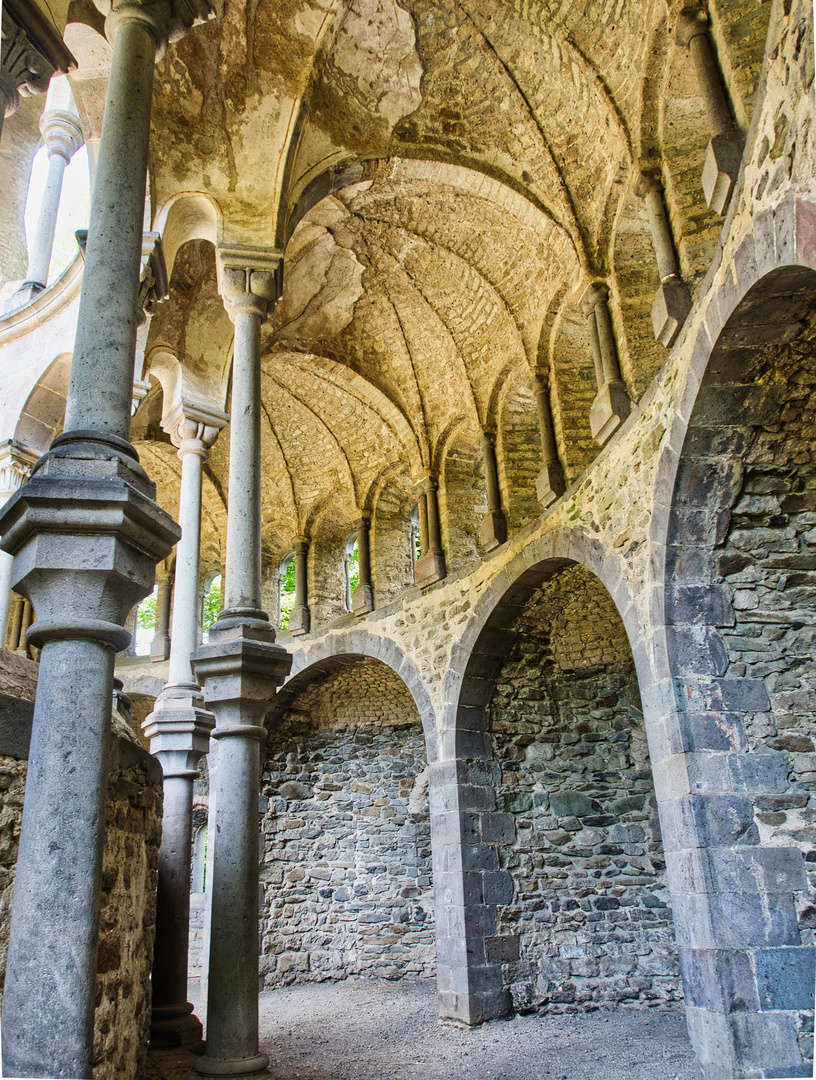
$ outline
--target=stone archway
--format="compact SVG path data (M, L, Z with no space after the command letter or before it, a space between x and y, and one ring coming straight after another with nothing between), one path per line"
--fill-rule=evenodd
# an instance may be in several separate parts
M664 589L659 599L666 626L656 636L665 703L659 730L664 828L672 843L668 857L690 1033L706 1077L771 1075L810 1076L812 1067L803 1034L813 1007L814 961L810 935L816 913L809 898L805 860L813 858L807 807L816 783L813 707L816 667L812 659L816 559L811 545L816 462L810 418L816 399L816 271L802 266L777 266L735 297L721 299L718 332L700 379L676 468L673 495L662 523Z
M270 719L262 782L264 855L261 882L264 892L262 923L261 974L267 988L313 981L339 980L358 975L389 978L433 976L435 959L425 736L415 700L402 678L384 661L359 654L328 657L302 668L278 696Z

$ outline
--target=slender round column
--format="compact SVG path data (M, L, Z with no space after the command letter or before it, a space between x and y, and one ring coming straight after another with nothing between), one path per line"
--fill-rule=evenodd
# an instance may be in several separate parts
M356 523L357 534L358 568L359 582L351 598L351 610L359 616L374 610L374 604L370 542L370 513L366 511L361 516Z
M142 727L163 770L164 808L157 900L155 957L152 975L151 1047L160 1048L183 1046L200 1050L203 1028L187 998L193 786L201 756L209 750L209 736L216 718L204 707L203 696L192 672L191 655L199 644L199 595L202 471L209 449L226 417L186 404L181 407L184 414L174 435L182 465L179 516L182 535L177 548L168 682L157 700L155 709L145 720Z
M258 803L260 788L261 747L266 737L263 721L290 666L291 658L275 641L275 633L260 605L261 592L260 413L260 326L270 300L278 291L279 253L265 259L255 250L253 261L236 267L233 260L224 267L223 282L235 328L233 367L227 551L227 604L210 632L208 644L199 648L193 659L194 672L204 683L206 699L218 722L212 736L218 743L214 814L210 855L211 893L206 1054L195 1063L198 1076L247 1077L267 1070L268 1056L259 1052L258 1009L258 874L259 852ZM222 262L235 259L235 252L219 251Z
M418 498L418 510L420 545L420 555L423 556L428 553L429 549L428 532L428 519L427 496L424 491L420 491Z
M442 551L441 535L437 494L438 484L437 480L431 477L426 480L426 494L428 538L429 552L438 553Z
M178 37L201 13L197 0L186 0L180 21L172 3L119 8L106 25L114 42L66 414L65 429L36 467L30 480L0 511L3 550L15 554L15 585L35 606L38 621L28 631L28 642L42 647L11 922L3 1010L3 1069L6 1076L88 1079L92 1076L102 850L106 807L106 758L110 729L114 656L131 641L123 625L132 606L152 589L156 563L167 556L180 535L172 520L152 501L155 491L129 443L130 404L154 59L172 31Z
M150 655L153 662L161 662L168 659L170 651L170 630L171 600L173 589L173 573L168 570L158 581L154 627L154 636L151 644Z
M644 198L649 219L650 231L659 275L662 282L679 277L679 269L670 227L663 198L661 185L656 178L647 174L641 174L636 192Z
M483 432L481 438L484 466L487 502L487 512L484 517L480 529L480 537L483 545L487 551L491 551L505 542L507 538L507 525L506 516L502 508L502 504L495 444L495 434L491 432Z
M532 386L536 401L537 414L541 441L543 465L536 482L536 490L538 498L544 508L548 506L564 493L565 487L563 470L558 456L548 386L545 378L536 374L532 380Z
M310 610L308 604L309 589L308 584L308 558L310 545L308 539L302 539L295 547L295 587L292 610L290 614L289 629L295 636L308 633L310 626Z
M65 76L58 76L52 80L43 114L40 121L40 129L49 157L48 172L33 242L31 247L26 278L23 288L28 285L41 290L47 284L65 170L73 155L83 142L83 137L69 84Z

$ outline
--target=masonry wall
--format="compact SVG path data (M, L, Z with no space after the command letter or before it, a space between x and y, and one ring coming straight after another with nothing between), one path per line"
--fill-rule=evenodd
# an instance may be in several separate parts
M93 1068L93 1080L135 1080L143 1075L150 1020L150 974L153 952L158 855L161 826L162 779L159 763L142 748L116 715L109 759L107 825L103 863ZM0 756L0 987L5 971L14 880L20 832L27 763L24 759L30 733L31 700L36 684L36 664L4 652L0 654L0 688L18 690L22 718L28 710L28 726L18 732L6 719Z
M657 815L636 676L624 628L608 594L590 572L577 565L562 572L535 592L512 629L518 636L501 670L490 711L490 730L501 777L496 807L515 816L516 842L501 849L502 868L510 871L514 886L513 901L499 908L499 934L520 935L519 960L505 963L505 973L517 1010L571 1011L620 1002L644 1007L681 999L680 979Z
M377 661L363 660L307 689L294 699L270 735L263 779L263 798L269 802L262 820L264 850L261 877L264 894L261 971L264 984L269 987L367 974L389 978L434 975L434 938L424 738L416 708L405 686L391 670Z

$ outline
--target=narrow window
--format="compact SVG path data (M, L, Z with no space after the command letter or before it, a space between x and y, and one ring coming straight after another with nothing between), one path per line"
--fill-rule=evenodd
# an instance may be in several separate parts
M347 611L351 611L352 603L352 594L359 584L359 559L357 537L356 532L347 540L344 558L345 578L346 588L345 607Z
M279 628L288 629L291 612L294 604L295 592L295 565L294 553L289 553L282 561L280 567L279 598Z

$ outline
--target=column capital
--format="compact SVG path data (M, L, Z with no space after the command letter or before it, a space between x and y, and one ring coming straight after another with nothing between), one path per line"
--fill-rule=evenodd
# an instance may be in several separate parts
M371 510L361 510L358 515L357 519L355 521L355 526L358 530L362 528L367 528L370 526L371 518Z
M8 1L3 4L0 22L0 108L3 116L11 116L18 107L20 98L43 93L48 89L50 78L56 70L68 71L77 67L76 61L56 32L31 4L25 6Z
M229 421L229 414L203 403L195 403L181 398L162 420L162 427L169 435L174 445L179 448L179 458L188 452L201 452L206 458L206 453L213 444L218 434ZM200 449L196 449L195 443L200 444Z
M221 245L217 251L217 268L219 289L227 311L233 321L237 313L243 310L259 315L263 321L268 313L270 306L274 306L282 290L283 253L277 249L240 245Z
M214 18L216 13L211 0L94 0L95 6L105 18L105 34L112 43L120 23L130 20L138 21L149 27L157 42L156 60L161 60L169 44L180 40L193 27Z
M6 440L0 444L0 500L10 497L13 493L19 489L30 474L31 470L38 459L39 455L13 440Z
M589 284L582 296L580 306L583 314L588 317L600 303L607 303L609 298L610 292L608 284L602 281L596 281Z
M695 37L709 33L710 25L709 17L704 8L697 6L690 6L682 9L678 17L675 29L674 40L676 45L687 48Z
M416 483L415 490L420 494L427 494L437 491L439 485L438 478L431 474L428 474Z
M639 172L635 187L635 193L639 198L644 198L653 193L657 194L662 198L664 189L662 181L658 171L651 168L642 168Z
M147 317L153 315L158 304L166 300L169 295L169 283L160 233L151 231L143 234L138 297L137 301L138 317L140 325L144 323Z

